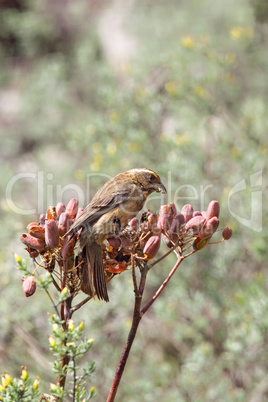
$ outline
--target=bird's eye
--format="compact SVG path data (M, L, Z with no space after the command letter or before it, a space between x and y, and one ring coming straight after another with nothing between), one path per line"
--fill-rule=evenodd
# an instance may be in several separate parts
M149 177L149 181L152 182L154 181L155 177L156 176L152 175Z

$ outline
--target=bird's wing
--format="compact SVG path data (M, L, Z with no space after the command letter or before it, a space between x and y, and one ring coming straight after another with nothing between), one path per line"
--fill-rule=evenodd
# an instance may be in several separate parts
M91 226L103 215L115 208L119 205L124 203L128 201L132 196L135 189L135 185L131 183L126 185L119 191L115 191L111 193L105 197L107 193L105 188L101 188L96 194L93 198L89 205L85 208L83 212L75 221L66 235L77 232L81 227Z

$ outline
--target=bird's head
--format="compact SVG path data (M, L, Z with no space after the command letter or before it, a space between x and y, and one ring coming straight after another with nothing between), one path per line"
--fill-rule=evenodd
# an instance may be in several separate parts
M133 177L134 182L136 182L141 188L141 189L149 194L155 191L160 192L164 194L167 192L166 189L162 183L160 177L153 171L149 169L145 168L137 168L129 171Z

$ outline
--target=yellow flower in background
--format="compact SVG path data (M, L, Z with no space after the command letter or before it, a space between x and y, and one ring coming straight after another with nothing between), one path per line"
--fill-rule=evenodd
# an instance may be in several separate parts
M232 64L236 61L236 54L234 53L229 53L225 54L225 59L227 63Z
M251 26L247 27L243 27L235 26L230 29L229 33L232 39L237 40L239 40L243 38L250 39L251 39L254 33L253 29Z
M103 156L99 153L94 156L93 161L90 165L91 170L96 171L98 171L100 168L103 161Z
M109 113L109 117L110 121L114 123L118 123L120 121L120 117L119 113L115 110L111 110Z
M91 147L92 151L95 153L100 153L102 150L102 144L99 142L94 142Z
M181 37L181 45L186 48L189 49L193 49L195 45L195 41L193 37L191 36L185 36Z
M191 143L192 140L191 139L190 133L186 132L184 133L175 135L174 139L174 143L179 146L183 146L188 144Z
M200 85L198 85L194 87L194 91L195 95L197 95L199 97L204 98L206 93L204 87Z
M75 179L81 181L85 179L85 171L81 169L77 169L76 171L75 169L74 175Z
M117 148L115 142L111 142L109 143L108 144L106 150L107 154L110 156L116 155L115 154L117 150Z
M131 152L137 152L139 150L139 146L138 143L134 142L130 142L130 145L129 143L128 147Z
M171 81L169 81L165 83L165 90L171 95L176 95L178 92L178 88L175 82Z
M36 391L38 389L40 380L39 381L39 377L37 377L34 382L33 385L33 390Z

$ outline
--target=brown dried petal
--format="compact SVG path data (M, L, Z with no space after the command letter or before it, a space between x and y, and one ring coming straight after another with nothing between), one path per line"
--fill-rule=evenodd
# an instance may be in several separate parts
M30 258L34 258L33 259L38 257L39 253L37 250L33 249L32 249L29 247L27 247L26 250L28 251Z
M185 224L185 230L187 231L191 229L192 229L198 233L201 229L203 226L205 222L205 218L202 216L196 216L192 218Z
M48 219L50 220L46 220L45 225L45 241L48 246L54 248L52 247L57 247L59 244L59 231L58 226L56 221L52 219Z
M181 212L181 214L184 216L186 224L191 218L192 220L193 214L193 208L191 204L186 204L182 207Z
M20 238L21 242L32 249L38 250L40 251L44 249L45 247L45 242L42 240L34 237L29 234L25 233L24 233L20 235Z
M218 201L213 200L213 201L210 202L208 206L206 219L208 220L212 218L212 217L216 217L219 218L220 210L220 205Z
M214 217L212 218L206 222L203 228L199 233L199 237L202 238L207 238L212 236L217 230L219 226L219 219L216 217Z
M32 296L35 293L36 289L36 284L34 276L28 276L28 277L24 279L23 285L22 287L26 297Z
M70 217L68 213L64 212L60 215L59 219L58 228L60 236L62 236L69 230L70 226Z
M63 203L59 202L60 203L57 203L56 207L56 211L58 218L64 211L65 213L66 207Z
M49 220L57 220L57 218L56 207L54 206L50 206L47 211L46 215L46 219Z
M37 225L35 226L32 225L29 230L29 234L39 239L45 240L45 228L41 226Z
M77 199L73 198L68 203L66 207L66 211L69 215L71 219L74 219L76 216L78 211L78 207L79 203Z
M151 236L148 241L147 241L143 250L144 255L147 260L154 258L158 251L160 246L161 240L161 236L157 235L153 235L155 236Z
M222 235L225 240L229 240L232 236L232 229L228 227L225 227L222 232Z

